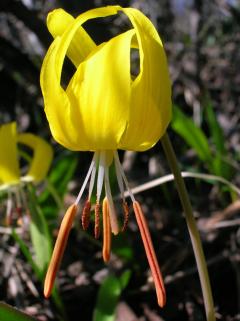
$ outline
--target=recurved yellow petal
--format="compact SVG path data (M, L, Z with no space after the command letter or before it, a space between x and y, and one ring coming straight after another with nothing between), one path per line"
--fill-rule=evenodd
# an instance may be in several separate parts
M67 148L74 150L77 150L77 145L73 143L76 141L77 134L76 129L72 126L71 121L71 106L68 97L63 89L60 84L61 70L57 70L57 61L56 63L58 49L61 43L59 37L57 37L52 44L49 49L46 55L41 69L40 80L44 101L45 112L49 123L52 134L55 140Z
M71 42L67 51L67 55L71 60L76 67L83 61L96 46L94 42L88 34L81 25L76 32L74 37L73 37ZM47 21L47 26L50 32L54 38L62 36L65 31L72 27L75 21L75 20L72 16L62 9L56 9L48 14Z
M9 185L18 183L20 179L20 172L18 162L17 148L16 135L16 122L11 123L0 126L0 183L5 184L9 184Z
M41 138L35 135L29 133L25 133L23 134L19 134L17 137L18 142L29 147L33 150L33 157L28 171L26 175L21 178L24 181L31 181L38 182L44 179L46 176L52 161L53 155L53 151L50 145L45 141Z
M119 146L120 149L139 150L137 151L145 150L153 146L165 132L171 118L171 88L166 59L162 43L154 27L148 18L139 11L133 8L121 9L129 18L136 32L139 50L140 60L140 72L132 84L131 102L129 120L129 125Z

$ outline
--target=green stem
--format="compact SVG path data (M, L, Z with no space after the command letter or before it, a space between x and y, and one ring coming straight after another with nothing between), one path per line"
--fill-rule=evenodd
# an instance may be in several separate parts
M213 299L212 294L208 272L205 258L199 234L193 214L192 207L188 195L185 184L180 171L174 150L166 132L161 141L162 145L167 158L169 164L174 176L178 192L185 215L186 220L191 240L196 261L203 295L205 309L206 313L207 321L214 321L216 320L215 316Z

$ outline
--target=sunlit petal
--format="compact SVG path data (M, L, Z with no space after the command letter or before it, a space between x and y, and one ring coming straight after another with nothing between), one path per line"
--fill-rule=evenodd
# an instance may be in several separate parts
M121 138L126 128L129 115L130 91L131 82L130 69L130 50L131 40L134 34L134 30L130 30L125 33L113 38L101 47L80 65L67 89L67 93L71 103L71 108L73 117L73 121L79 132L79 146L81 150L116 149Z
M154 27L148 18L139 11L132 8L121 9L130 19L135 29L139 48L140 62L140 72L134 81L132 87L131 105L130 108L129 125L121 142L119 148L133 150L146 150L154 145L164 133L171 117L171 87L165 54L161 41Z
M76 32L71 42L67 51L67 55L71 60L74 64L77 67L81 61L83 61L96 46L94 42L88 34L81 25ZM50 32L54 38L59 37L57 36L62 36L65 31L71 29L73 24L74 24L75 20L72 16L62 9L56 9L49 13L47 19L47 25Z

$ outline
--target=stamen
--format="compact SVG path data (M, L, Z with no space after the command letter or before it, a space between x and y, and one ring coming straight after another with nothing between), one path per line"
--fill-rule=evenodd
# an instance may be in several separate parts
M111 191L109 179L109 170L110 169L106 168L105 173L105 186L106 196L108 200L109 206L110 221L112 233L116 235L119 233L118 221L117 218L113 201Z
M136 201L134 202L133 203L133 207L137 222L140 232L144 246L147 257L152 274L156 290L157 297L159 306L162 307L165 305L166 301L166 294L164 285L162 277L154 249L152 243L151 237L149 231L146 220L142 211L140 204Z
M62 221L58 235L53 252L47 272L45 279L44 288L44 295L47 299L50 296L54 283L55 278L61 262L66 245L68 238L73 222L75 216L77 211L77 207L75 203L68 208L68 209Z
M82 215L82 224L83 230L87 230L88 226L89 226L90 218L91 208L91 204L90 199L87 199L83 208Z
M116 163L116 158L115 161L115 170L117 178L118 184L123 202L125 202L124 190L123 179L121 174Z
M79 202L85 189L91 174L94 167L96 163L96 158L97 160L98 154L96 153L94 153L93 159L91 163L88 171L82 186L78 195L74 204L77 205L78 205Z
M97 186L97 204L100 200L101 194L103 185L105 169L105 152L101 152L100 154L99 167L98 171Z
M114 158L115 162L116 172L119 172L122 177L128 191L130 197L133 203L135 202L135 199L133 194L130 188L126 177L120 162L117 151L114 151Z
M128 224L129 218L129 208L127 202L123 201L122 208L123 206L124 214L124 220L123 225L121 231L122 232L124 232L126 229Z
M94 233L95 239L98 239L100 235L100 207L101 207L100 203L96 203L95 208L95 222Z
M109 206L107 198L105 197L103 201L103 245L102 254L104 262L108 262L110 258L111 252L111 230L109 214Z

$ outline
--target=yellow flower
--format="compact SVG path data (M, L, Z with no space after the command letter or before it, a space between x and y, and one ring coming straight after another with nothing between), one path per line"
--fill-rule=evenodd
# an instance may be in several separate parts
M53 154L51 146L38 136L28 133L23 133L17 134L16 127L16 123L14 122L0 126L0 147L1 151L0 156L0 191L8 191L7 214L7 221L10 222L14 204L16 210L19 211L23 208L27 209L27 204L24 192L24 186L29 182L38 183L44 179L46 175L52 160ZM20 144L32 150L33 156L30 162L28 170L23 176L21 174L18 144Z
M111 232L116 235L119 231L119 225L112 198L109 180L109 166L114 163L117 179L123 202L124 222L122 230L126 228L129 212L124 196L124 189L128 188L156 286L159 304L163 306L165 302L165 292L160 271L158 267L148 230L142 211L130 190L118 157L117 149L140 151L146 150L155 145L164 133L171 118L171 89L166 58L161 40L150 20L139 11L133 8L123 8L119 6L108 6L91 10L79 15L76 19L61 9L55 10L48 15L47 22L48 28L54 39L45 57L41 72L41 86L44 100L45 110L52 134L55 140L70 150L81 151L94 151L94 156L85 180L75 203L69 209L64 217L46 278L45 287L45 295L49 297L54 280L80 199L88 183L89 187L88 197L82 210L82 223L84 230L88 227L91 205L91 195L96 181L97 198L95 208L95 236L98 237L100 232L100 209L102 189L104 184L106 197L103 202L103 257L106 262L110 256ZM99 45L95 43L82 26L87 20L114 15L122 13L127 16L131 25L131 29ZM67 55L77 69L65 89L61 85L63 63ZM132 68L131 55L133 51L139 53L139 70L137 76L131 72Z

